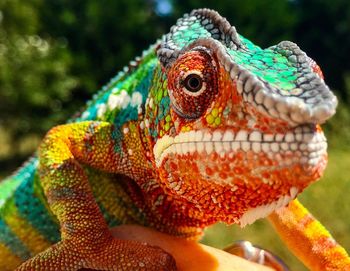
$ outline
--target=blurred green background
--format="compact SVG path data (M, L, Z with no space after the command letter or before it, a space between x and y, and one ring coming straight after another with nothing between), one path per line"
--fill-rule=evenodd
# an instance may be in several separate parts
M350 97L350 1L346 0L237 0L215 1L136 0L0 0L0 177L6 176L25 160L34 151L44 134L50 127L63 122L76 111L105 83L125 65L163 34L168 32L171 25L184 13L200 7L209 7L215 9L235 26L240 33L262 47L267 47L283 40L295 41L310 56L316 60L323 70L327 83L336 93L340 101L337 115L324 126L329 140L330 162L323 180L312 186L301 196L301 200L331 231L337 240L350 251L350 184L348 171L350 167L350 114L349 109ZM275 252L282 257L293 270L306 270L285 248L271 228L264 220L242 230L235 226L216 225L208 230L202 242L218 247L223 247L238 239L248 239Z

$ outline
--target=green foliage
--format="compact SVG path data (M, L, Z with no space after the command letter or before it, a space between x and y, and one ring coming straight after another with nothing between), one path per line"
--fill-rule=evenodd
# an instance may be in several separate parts
M1 13L0 30L0 61L1 65L0 74L0 129L2 134L6 133L10 147L7 152L0 152L0 156L20 156L23 149L27 156L26 148L21 143L28 137L35 138L37 134L41 134L55 122L61 121L67 117L67 112L61 111L62 104L69 99L70 91L76 84L75 78L68 73L71 62L71 56L64 43L48 36L42 36L38 31L40 24L39 18L38 1L29 1L23 4L16 0L14 1L1 1L0 6Z
M80 78L80 93L93 92L110 78L133 58L138 55L165 32L159 23L157 25L157 18L154 13L153 6L142 0L96 1L92 0L68 1L49 1L45 4L46 8L41 11L41 19L43 23L41 31L46 32L56 37L64 37L67 41L70 52L74 58L72 73Z
M294 41L306 51L310 56L316 60L323 70L327 82L332 88L337 89L337 92L344 101L349 102L349 93L350 87L346 88L346 80L345 75L349 73L350 69L350 62L348 57L350 50L350 1L346 0L335 0L331 1L313 0L293 0L298 22L294 30Z
M348 104L347 104L340 100L340 104L338 106L337 111L334 117L327 122L324 128L327 135L328 143L330 149L339 149L345 151L350 151L350 112Z

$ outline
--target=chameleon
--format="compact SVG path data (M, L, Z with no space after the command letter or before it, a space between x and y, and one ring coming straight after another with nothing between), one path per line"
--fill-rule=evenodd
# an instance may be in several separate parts
M177 270L173 257L159 248L142 243L114 238L109 229L122 224L138 224L182 238L197 240L202 234L204 228L217 222L244 226L267 216L289 248L312 270L350 270L350 258L345 250L295 197L321 177L327 163L327 143L321 125L335 113L338 100L326 84L320 67L295 44L286 40L264 50L239 34L229 22L215 11L208 9L197 9L179 19L169 32L133 61L95 94L82 110L64 124L52 128L43 139L37 152L19 169L0 183L0 270L78 270L86 268L98 270Z

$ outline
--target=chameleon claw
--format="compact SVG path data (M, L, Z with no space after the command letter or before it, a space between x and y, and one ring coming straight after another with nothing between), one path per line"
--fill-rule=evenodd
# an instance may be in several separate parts
M166 270L172 271L176 270L176 262L172 256L160 248L136 241L120 240L113 238L105 245L103 249L90 247L88 250L78 251L76 246L66 241L62 241L53 246L22 264L16 271L55 271L62 270L66 271L89 270L110 270L133 271L150 270L148 271Z

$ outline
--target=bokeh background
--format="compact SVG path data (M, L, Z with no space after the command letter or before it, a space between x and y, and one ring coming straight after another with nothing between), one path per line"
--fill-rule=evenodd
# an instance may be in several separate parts
M62 123L77 110L105 83L125 65L168 30L182 14L200 7L209 7L215 9L235 26L240 33L262 47L267 47L283 40L293 40L320 65L325 75L326 81L338 96L340 102L337 114L324 127L329 140L330 162L322 181L308 188L300 199L326 226L346 249L350 250L350 140L350 0L233 0L207 1L189 0L185 1L165 0L0 0L0 178L5 177L33 153L46 131L54 125ZM207 230L202 242L221 248L238 239L247 239L274 252L284 259L292 270L306 270L285 248L270 226L263 220L243 229L235 226L216 225Z

